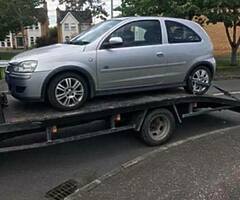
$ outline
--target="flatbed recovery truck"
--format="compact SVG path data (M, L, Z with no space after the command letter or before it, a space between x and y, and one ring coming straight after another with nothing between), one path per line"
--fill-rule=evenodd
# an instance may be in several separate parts
M138 132L144 141L149 145L158 145L164 142L170 137L174 130L176 123L182 123L184 118L192 117L216 111L229 110L240 113L240 100L226 91L216 86L212 86L224 93L227 97L218 97L211 95L206 95L200 96L187 94L182 90L178 89L163 91L154 91L142 93L138 93L123 95L115 95L96 98L88 102L81 108L77 110L65 112L59 112L45 105L37 103L24 103L19 102L6 93L0 93L0 153L42 147L94 137L97 136L115 133L120 133L126 131L133 131ZM58 130L63 128L76 126L91 123L102 119L105 123L105 126L99 130L71 136L62 137L58 134ZM40 132L44 132L45 136L44 141L28 144L8 146L5 145L1 146L1 143L14 138L14 140L26 136L33 136Z

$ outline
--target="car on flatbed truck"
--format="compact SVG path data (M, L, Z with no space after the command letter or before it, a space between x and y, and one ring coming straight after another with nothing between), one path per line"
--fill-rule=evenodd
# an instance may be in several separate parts
M213 78L216 66L215 60L213 56L213 46L208 36L201 26L191 21L181 19L157 17L129 17L127 18L119 18L108 20L93 27L89 30L72 39L68 44L58 44L25 52L14 57L10 62L6 70L6 78L11 94L18 99L25 101L48 101L56 108L62 110L72 110L78 108L90 97L101 95L166 88L180 87L184 87L188 92L201 95L207 92ZM206 84L205 85L197 84L198 82Z

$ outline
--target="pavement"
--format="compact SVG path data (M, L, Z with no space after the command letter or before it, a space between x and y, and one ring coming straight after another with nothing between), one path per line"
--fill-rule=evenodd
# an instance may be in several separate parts
M129 132L119 134L104 136L81 141L63 144L45 148L0 154L0 200L44 200L46 192L69 179L74 179L78 181L81 188L87 184L122 165L127 162L146 154L159 149L159 147L147 147L137 138L133 132ZM184 140L220 129L236 126L240 124L239 114L227 111L200 116L195 118L185 119L183 125L178 126L176 131L172 138L167 144L171 145ZM233 92L239 97L240 89L239 80L228 80L226 81L218 81L216 83ZM84 127L77 127L62 131L72 134L78 133ZM219 143L219 148L216 148L217 144L212 149L216 154L226 148L222 143ZM190 167L185 163L186 169L182 172L186 177ZM168 160L175 160L174 154L169 154ZM188 142L188 144L193 142L196 146L199 140ZM182 148L182 146L177 146L173 148L177 152L177 148ZM182 183L182 189L184 189L187 183ZM210 90L211 93L219 93L215 90ZM178 177L172 173L170 178ZM233 167L232 163L229 164L229 170ZM146 172L153 170L146 167ZM210 137L209 141L216 140ZM194 153L193 149L189 148L192 153ZM218 162L214 158L213 163ZM118 199L117 195L112 199ZM198 158L198 153L194 155ZM239 160L237 156L235 160Z
M87 187L73 196L68 200L97 200L101 199L108 200L161 200L169 200L174 199L183 200L187 199L196 200L239 200L240 194L240 156L239 152L240 148L240 126L235 128L212 132L187 139L177 143L160 148L140 157L126 167L122 166L117 173L113 173L113 176L109 177L111 174L104 178L102 183L100 179L95 180L95 188Z

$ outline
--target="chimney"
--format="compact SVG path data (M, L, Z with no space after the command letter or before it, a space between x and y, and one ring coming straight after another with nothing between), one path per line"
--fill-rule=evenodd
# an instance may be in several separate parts
M56 10L57 23L59 23L60 14L60 10L58 6Z

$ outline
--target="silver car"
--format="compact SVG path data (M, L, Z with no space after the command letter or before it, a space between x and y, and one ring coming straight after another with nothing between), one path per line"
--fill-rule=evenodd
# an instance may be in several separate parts
M202 27L196 23L182 19L158 17L130 17L126 18L119 18L108 20L93 27L89 30L72 39L68 44L58 44L32 50L19 54L11 60L6 71L6 80L12 95L16 98L25 101L48 101L56 108L62 110L69 110L78 108L89 98L99 95L104 95L116 93L122 93L174 87L184 87L187 92L201 95L207 91L215 73L216 64L213 55L213 46L208 36Z

